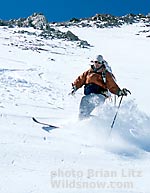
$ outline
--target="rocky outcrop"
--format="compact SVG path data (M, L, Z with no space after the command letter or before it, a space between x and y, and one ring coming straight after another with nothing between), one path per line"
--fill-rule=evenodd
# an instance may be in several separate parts
M36 29L44 30L48 28L48 22L46 18L43 14L39 13L41 14L34 13L31 17L30 15L23 23L23 26L26 27L32 27Z
M139 15L132 14L128 14L124 16L119 16L121 17L111 15L109 14L96 14L95 16L87 18L78 19L74 18L69 21L65 22L61 22L55 23L55 26L62 26L67 27L71 26L86 27L92 27L94 26L98 28L115 27L120 27L124 24L131 24L136 23L141 21L145 23L150 23L150 16L149 14L145 16L146 15L138 14Z
M33 28L42 30L46 29L49 25L47 20L43 14L41 13L34 13L34 14L28 17L29 18L25 18L13 19L8 21L4 21L0 20L0 25L11 27L17 27L15 26L22 27L33 27Z
M49 24L47 20L45 17L42 13L34 13L34 14L26 18L22 18L6 21L0 20L0 26L7 26L11 28L14 27L24 27L29 28L27 27L32 27L35 29L40 30L42 31L38 33L38 35L34 32L29 32L26 30L19 30L18 33L24 33L24 34L40 36L46 39L62 39L70 41L77 42L77 45L81 47L86 48L90 46L87 41L81 40L74 34L70 31L65 32L61 32L61 31L57 29L56 30L54 25L52 26L50 22ZM75 19L73 19L72 22L74 21L75 23Z

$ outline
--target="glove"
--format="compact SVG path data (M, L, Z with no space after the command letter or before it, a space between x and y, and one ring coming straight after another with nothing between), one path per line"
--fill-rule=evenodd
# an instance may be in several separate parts
M71 93L69 94L74 95L77 90L77 87L76 86L72 84L72 86Z
M130 95L131 93L131 92L125 88L123 88L123 89L119 91L118 96L118 97L123 96L127 96L129 92Z

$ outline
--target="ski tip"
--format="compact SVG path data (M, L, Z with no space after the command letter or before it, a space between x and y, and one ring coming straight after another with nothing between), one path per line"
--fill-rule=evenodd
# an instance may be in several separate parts
M39 122L35 119L37 118L32 117L32 120L37 123Z
M33 121L37 121L36 120L33 116L32 119Z
M36 119L37 118L32 117L32 120L37 123L43 125L45 125L52 128L59 128L61 127L57 126L46 123L41 122Z

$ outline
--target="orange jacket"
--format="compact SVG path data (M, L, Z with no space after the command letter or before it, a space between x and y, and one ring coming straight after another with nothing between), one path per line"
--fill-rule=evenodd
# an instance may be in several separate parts
M93 83L100 86L101 87L105 89L107 89L112 93L116 95L118 95L118 94L120 90L119 86L116 83L113 78L111 73L104 69L102 70L105 71L106 78L106 82L104 84L103 78L101 72L97 73L99 72L94 72L92 68L90 68L90 69L86 71L81 75L74 81L73 85L76 86L77 89L81 88L83 85Z

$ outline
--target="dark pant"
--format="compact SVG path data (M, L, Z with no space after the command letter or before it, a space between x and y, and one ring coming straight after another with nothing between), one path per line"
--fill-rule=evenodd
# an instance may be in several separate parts
M101 104L103 104L105 100L105 96L104 96L100 94L96 94L92 93L88 95L82 97L80 104L79 113L79 118L82 119L87 118L91 115L90 114L95 108L96 107Z

